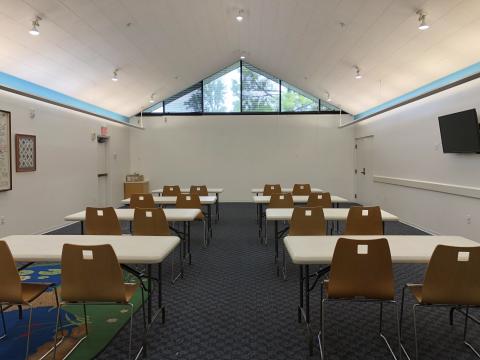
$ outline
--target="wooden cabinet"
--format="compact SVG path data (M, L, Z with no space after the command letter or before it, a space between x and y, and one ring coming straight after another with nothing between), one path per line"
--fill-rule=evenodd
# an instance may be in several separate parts
M130 194L139 193L148 193L150 192L149 187L149 182L150 181L146 180L145 181L135 182L125 182L124 185L124 197L125 199L130 197L132 195Z

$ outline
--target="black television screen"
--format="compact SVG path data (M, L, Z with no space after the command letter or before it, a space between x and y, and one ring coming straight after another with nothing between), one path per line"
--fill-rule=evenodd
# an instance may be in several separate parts
M444 153L480 153L480 133L478 120L476 110L474 109L469 110L438 117L442 142L442 144Z

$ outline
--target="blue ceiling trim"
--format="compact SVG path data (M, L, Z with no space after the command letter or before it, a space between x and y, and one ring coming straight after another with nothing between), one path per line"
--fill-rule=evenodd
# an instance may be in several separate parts
M39 85L33 83L5 73L0 71L0 86L22 93L36 97L71 108L77 109L80 111L85 112L105 118L107 118L115 121L128 123L129 118L125 116L91 104Z
M425 85L403 95L388 101L382 104L360 113L354 116L354 121L361 120L372 115L383 111L394 106L417 97L443 87L476 74L480 73L480 62L477 63L443 77Z

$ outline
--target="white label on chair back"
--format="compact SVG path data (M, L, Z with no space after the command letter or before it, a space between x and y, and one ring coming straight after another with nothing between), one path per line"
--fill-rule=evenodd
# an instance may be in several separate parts
M322 193L321 195L320 193L317 197L317 199L322 199L323 197Z
M285 196L284 195L280 195L279 198L279 199L284 200L285 198Z
M357 245L357 254L363 255L364 254L368 254L368 245L366 244L361 244Z
M368 216L369 212L369 210L362 210L362 216Z
M312 210L305 210L305 216L311 216L312 214Z
M197 191L200 191L201 188L199 187L197 187Z
M82 254L83 260L93 260L93 251L91 250L82 250Z
M191 196L186 196L186 200L190 201L191 200Z
M97 216L103 216L103 210L97 210Z
M151 218L152 216L152 211L146 211L146 217Z
M274 188L274 186L269 187L273 190Z
M139 200L142 201L144 200L144 196L139 196Z
M465 252L459 251L457 257L457 261L462 262L468 262L469 260L469 256L470 252Z
M304 186L302 185L301 184L300 189L304 189Z
M173 191L175 189L172 187L170 187L170 190Z

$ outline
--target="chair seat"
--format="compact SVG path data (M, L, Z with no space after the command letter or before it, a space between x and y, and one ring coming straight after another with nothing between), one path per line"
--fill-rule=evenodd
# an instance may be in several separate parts
M125 296L126 302L131 302L131 300L139 286L139 284L131 283L126 283L124 284L125 288Z
M198 220L204 220L205 218L205 214L204 216L203 212L200 212L196 217L195 219Z
M412 295L414 296L418 303L422 303L422 296L423 288L423 284L406 284L407 288L411 291Z
M22 288L22 298L24 303L28 303L34 300L42 294L51 284L39 283L23 283L21 284Z

